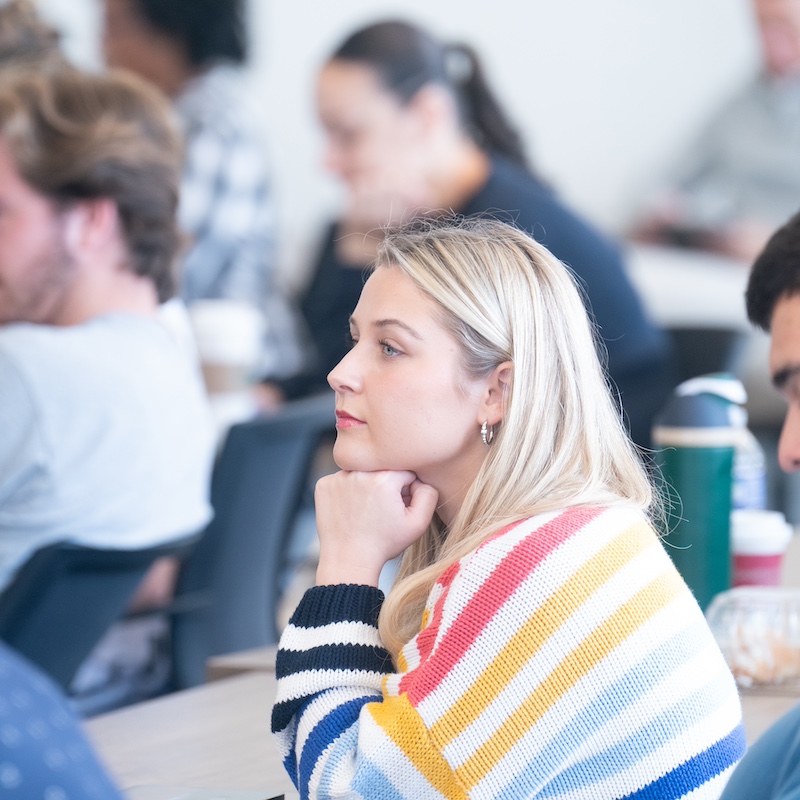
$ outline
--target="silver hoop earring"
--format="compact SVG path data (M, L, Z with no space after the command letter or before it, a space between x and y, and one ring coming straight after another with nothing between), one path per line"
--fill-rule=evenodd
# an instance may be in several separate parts
M494 436L494 426L490 426L486 420L482 424L480 432L481 432L481 437L483 442L485 446L490 446L493 440Z

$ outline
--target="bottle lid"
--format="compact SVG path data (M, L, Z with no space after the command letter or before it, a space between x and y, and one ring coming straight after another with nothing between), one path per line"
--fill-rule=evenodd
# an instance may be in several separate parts
M688 379L677 386L674 393L679 396L687 396L701 394L712 394L726 399L732 403L743 406L747 400L746 390L742 382L734 376L728 373L711 373Z
M735 446L738 440L737 432L743 428L746 422L741 405L746 399L746 392L742 383L732 375L721 373L698 376L684 382L677 387L656 419L653 434L656 443L691 447L706 447Z

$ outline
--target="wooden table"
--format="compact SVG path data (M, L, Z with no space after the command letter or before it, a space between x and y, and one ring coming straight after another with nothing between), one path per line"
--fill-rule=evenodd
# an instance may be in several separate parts
M773 694L759 692L749 693L745 689L741 695L743 715L748 745L752 745L766 730L773 723L780 717L800 702L800 695L793 693L782 694L777 692Z
M285 793L287 799L299 797L286 773L269 729L276 684L274 676L264 672L252 672L247 674L170 695L87 720L85 729L109 770L123 789L146 785L256 789L274 794Z
M238 652L211 657L207 663L207 680L214 681L250 672L266 672L274 674L277 645L269 645Z
M240 790L260 790L266 793L285 793L287 800L298 797L282 766L278 751L269 731L270 712L275 695L276 681L273 672L263 668L209 683L203 686L90 719L85 724L86 730L112 774L123 789L145 786L178 786ZM797 695L744 694L742 701L748 742L752 744L776 719L800 701Z

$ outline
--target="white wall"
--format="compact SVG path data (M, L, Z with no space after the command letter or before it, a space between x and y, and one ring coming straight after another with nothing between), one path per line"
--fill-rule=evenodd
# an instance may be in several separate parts
M320 169L320 140L313 107L314 78L318 66L346 33L365 22L389 16L403 16L425 24L442 37L469 40L482 55L490 78L528 141L535 165L573 205L611 232L620 231L644 191L668 166L674 155L711 110L756 66L757 54L747 0L470 0L251 0L252 75L272 118L269 146L273 160L282 225L285 268L292 284L298 280L323 218L335 203L336 190ZM38 0L40 6L67 34L66 45L71 54L86 65L98 64L96 0Z

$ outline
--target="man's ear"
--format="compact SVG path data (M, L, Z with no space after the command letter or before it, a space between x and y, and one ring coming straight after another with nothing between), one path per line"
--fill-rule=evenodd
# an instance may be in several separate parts
M71 254L76 255L84 252L92 253L105 248L112 242L117 240L119 229L118 210L115 202L108 198L96 198L74 202L63 214L65 242Z
M513 364L510 360L497 365L487 380L484 395L484 399L481 405L481 416L478 422L486 421L490 425L495 425L501 422L504 416L506 399L513 375Z

